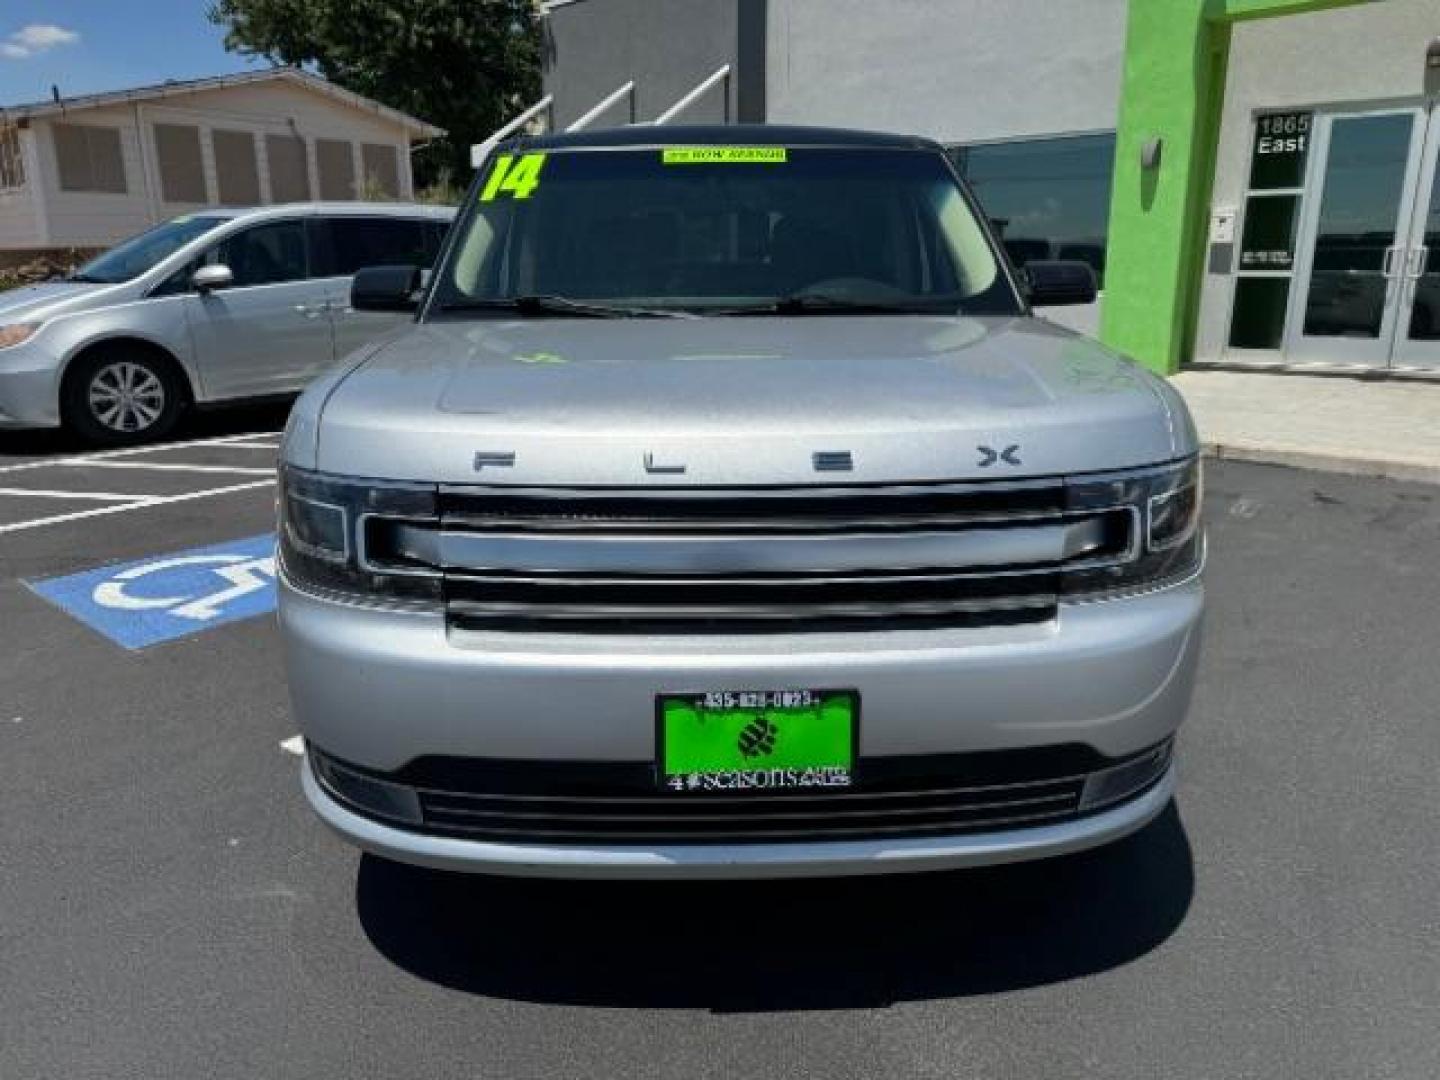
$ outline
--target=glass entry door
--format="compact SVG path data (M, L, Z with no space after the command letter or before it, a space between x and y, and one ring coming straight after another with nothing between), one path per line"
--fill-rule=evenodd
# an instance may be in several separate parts
M1423 266L1410 241L1422 160L1427 153L1429 116L1425 108L1409 107L1348 114L1322 114L1316 118L1314 171L1299 234L1295 295L1291 298L1285 350L1288 362L1388 366L1409 300L1424 277Z
M1440 106L1406 106L1356 113L1319 114L1315 117L1313 154L1296 245L1295 289L1289 300L1283 346L1287 362L1440 370Z
M1397 305L1398 319L1390 363L1397 368L1440 369L1440 105L1430 113L1406 244L1405 258L1398 268L1400 293Z

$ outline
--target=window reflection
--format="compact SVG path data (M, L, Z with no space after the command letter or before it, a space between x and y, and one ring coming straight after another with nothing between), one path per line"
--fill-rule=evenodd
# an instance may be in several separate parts
M1333 121L1303 329L1307 335L1378 338L1386 301L1388 282L1384 275L1386 250L1396 243L1397 218L1410 148L1413 119L1409 113L1341 119Z
M1413 307L1408 331L1410 339L1430 341L1440 340L1440 162L1437 162L1435 175L1432 181L1428 206L1423 209L1425 215L1423 249L1411 256L1417 260L1411 272L1417 277L1413 285L1415 291Z
M1022 265L1029 260L1062 259L1084 261L1093 267L1103 287L1106 239L1116 136L1107 134L1059 137L957 147L952 151L958 170L967 179L1015 264Z

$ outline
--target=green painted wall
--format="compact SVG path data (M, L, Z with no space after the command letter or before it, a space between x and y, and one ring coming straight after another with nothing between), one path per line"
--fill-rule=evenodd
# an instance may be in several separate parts
M1111 206L1101 340L1159 372L1172 373L1188 355L1193 339L1231 25L1238 20L1286 15L1352 4L1366 0L1130 0ZM1142 147L1155 136L1162 140L1161 164L1149 170L1141 167Z

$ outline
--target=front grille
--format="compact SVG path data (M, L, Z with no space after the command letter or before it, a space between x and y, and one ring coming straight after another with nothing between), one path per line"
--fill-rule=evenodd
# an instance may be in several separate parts
M623 492L589 489L441 488L439 525L371 520L365 542L367 558L379 569L439 570L449 619L456 629L590 633L743 633L1002 625L1054 619L1063 570L1109 564L1130 557L1139 532L1130 509L1067 511L1063 482L1037 481L1021 483L745 490L687 489Z
M798 790L739 794L657 792L653 767L645 763L548 763L427 757L394 774L367 774L316 752L325 785L344 800L351 785L362 791L380 778L383 787L418 797L418 821L404 823L427 833L504 843L611 844L782 842L965 835L1068 822L1150 787L1169 765L1169 742L1125 758L1109 759L1078 746L940 756L860 759L855 786L839 793ZM1125 781L1108 803L1087 799L1086 783L1114 775Z

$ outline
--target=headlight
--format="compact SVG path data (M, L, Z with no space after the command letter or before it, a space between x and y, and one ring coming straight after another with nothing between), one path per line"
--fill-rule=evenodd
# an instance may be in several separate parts
M0 326L0 349L21 344L33 336L39 328L40 323L14 323Z
M374 603L423 603L440 598L440 573L393 552L387 541L398 523L438 523L436 486L338 478L284 466L280 472L278 539L280 561L288 580L301 590Z
M1197 456L1175 464L1131 472L1070 479L1066 489L1067 509L1074 511L1116 508L1129 509L1133 519L1130 548L1124 557L1105 560L1103 565L1066 569L1062 575L1062 594L1072 598L1090 594L1109 594L1148 590L1178 581L1198 571L1203 555L1203 532L1201 525L1202 466Z

